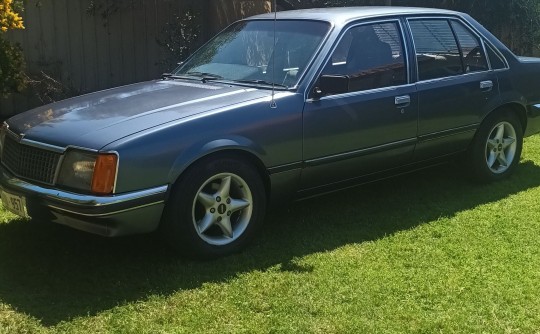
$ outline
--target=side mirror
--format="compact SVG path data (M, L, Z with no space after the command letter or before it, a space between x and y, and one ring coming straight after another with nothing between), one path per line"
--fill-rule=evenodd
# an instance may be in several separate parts
M328 95L341 94L349 92L349 88L350 78L345 75L322 75L319 79L318 85L314 89L314 97L320 98L320 97Z

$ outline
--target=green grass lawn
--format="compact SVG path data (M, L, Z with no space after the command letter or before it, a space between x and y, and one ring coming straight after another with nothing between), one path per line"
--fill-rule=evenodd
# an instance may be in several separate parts
M210 262L197 262L175 258L155 237L141 236L118 239L104 239L41 221L24 221L2 211L0 215L0 333L243 333L540 333L540 135L526 140L521 165L511 179L488 185L474 185L449 165L294 204L268 216L262 236L244 253Z

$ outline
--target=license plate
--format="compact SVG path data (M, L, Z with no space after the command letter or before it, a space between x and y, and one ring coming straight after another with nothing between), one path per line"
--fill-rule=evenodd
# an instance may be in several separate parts
M26 207L26 202L24 197L16 195L11 194L1 190L1 197L4 208L19 216L23 217L28 218L28 215Z

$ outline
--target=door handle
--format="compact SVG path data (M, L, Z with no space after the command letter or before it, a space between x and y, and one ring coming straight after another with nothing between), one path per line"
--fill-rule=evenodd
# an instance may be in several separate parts
M486 91L490 91L492 90L494 85L492 81L490 80L486 80L488 81L481 81L480 84L480 89Z
M399 96L395 97L395 104L398 108L402 108L406 107L411 103L411 99L409 95L405 95L403 96Z

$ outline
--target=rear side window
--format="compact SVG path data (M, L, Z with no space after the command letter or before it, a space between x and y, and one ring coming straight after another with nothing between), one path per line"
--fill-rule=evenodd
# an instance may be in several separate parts
M459 43L463 57L465 69L466 73L481 71L488 71L488 65L480 39L467 28L460 23L455 21L451 23Z
M425 20L412 20L408 22L410 26L416 50L416 55L418 67L419 80L427 80L463 74L464 72L460 50L449 22L447 20L433 19L427 19Z
M323 74L336 75L345 75L349 77L349 91L353 92L399 85L407 84L407 76L401 31L398 24L394 22L369 24L353 27L345 33L336 48L329 62L325 67Z

